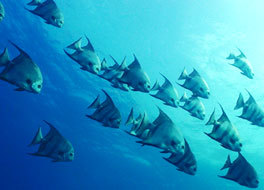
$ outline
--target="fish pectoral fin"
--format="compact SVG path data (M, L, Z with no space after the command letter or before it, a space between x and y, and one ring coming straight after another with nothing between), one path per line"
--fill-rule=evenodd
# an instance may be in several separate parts
M16 91L25 91L25 89L18 87L20 88L13 89Z

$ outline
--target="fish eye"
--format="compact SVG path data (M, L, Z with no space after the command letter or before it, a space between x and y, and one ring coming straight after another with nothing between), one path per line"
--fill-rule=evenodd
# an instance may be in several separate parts
M185 148L183 144L181 147L181 149L184 149Z
M36 87L40 89L41 87L41 85L39 85Z
M258 180L255 181L258 185L259 181Z
M75 154L71 153L70 152L70 156L73 156Z
M195 171L196 173L197 169L196 167L192 169L194 170L192 171Z
M242 147L243 146L242 143L239 143L239 146Z
M30 85L31 83L32 85L32 82L29 78L28 80L27 78L26 83Z

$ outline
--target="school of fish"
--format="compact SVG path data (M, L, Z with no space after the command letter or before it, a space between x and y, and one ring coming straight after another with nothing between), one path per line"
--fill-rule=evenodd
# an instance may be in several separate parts
M164 105L179 109L181 108L189 113L193 117L203 121L206 115L206 111L202 99L209 99L211 93L208 85L206 81L195 68L189 75L185 67L178 79L183 84L176 83L181 87L187 90L192 94L189 98L186 92L180 97L176 88L173 84L165 75L161 74L164 80L162 86L158 81L152 86L148 75L144 70L135 54L133 63L127 64L126 57L120 63L114 58L110 56L114 64L109 66L105 58L101 59L96 52L89 38L85 36L87 44L82 46L82 37L64 48L64 52L70 59L78 64L81 70L86 71L103 79L108 81L112 87L125 91L136 91L148 94L164 103ZM157 107L159 114L153 122L148 119L147 112L139 113L137 117L134 117L135 108L132 108L124 125L131 127L123 131L139 140L135 141L143 146L149 146L156 147L163 154L169 154L169 157L163 157L167 162L175 166L177 170L190 175L195 175L197 171L197 162L195 156L187 140L181 130L181 124L175 122L159 107ZM236 127L229 118L221 104L219 104L222 112L220 117L216 120L214 109L206 125L212 125L212 131L205 134L211 139L219 143L222 147L231 151L237 152L238 156L232 163L229 155L224 165L221 170L228 169L227 174L219 177L237 182L239 184L251 188L257 188L259 184L258 176L254 168L241 153L243 147L239 133ZM18 50L19 54L10 59L7 47L3 49L0 55L0 67L3 68L0 74L0 79L16 86L15 91L25 91L38 94L42 91L43 79L41 71L37 64L33 61L27 52L11 41L9 42ZM65 138L51 123L44 121L49 127L49 132L43 137L41 128L40 127L29 146L34 146L39 145L38 150L34 153L29 153L30 155L50 158L54 162L68 162L74 160L74 149L70 141ZM109 94L102 89L106 99L101 103L99 94L87 109L95 111L85 116L100 123L105 127L120 129L122 124L122 120L120 111ZM54 0L33 0L24 8L31 13L40 17L48 24L60 28L64 26L64 16L58 7ZM237 101L234 110L242 109L242 114L238 117L248 121L253 125L264 127L264 112L248 90L249 99L245 102L242 93L240 93ZM240 70L242 74L250 79L254 79L254 72L251 64L243 52L239 49L239 56L232 53L225 59L235 61L231 65ZM5 16L5 9L0 1L0 22L4 22ZM34 7L34 9L27 8Z

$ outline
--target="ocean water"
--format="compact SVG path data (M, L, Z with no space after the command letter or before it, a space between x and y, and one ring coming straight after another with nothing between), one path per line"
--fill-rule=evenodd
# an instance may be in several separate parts
M1 147L0 162L1 166L0 179L0 189L7 190L19 189L36 190L59 189L76 190L130 190L134 189L169 190L174 189L181 190L204 189L216 190L247 189L234 182L219 178L217 175L225 175L226 171L220 171L228 155L234 160L238 154L225 149L203 133L211 131L211 126L204 126L214 108L218 116L221 112L218 103L222 104L230 119L238 129L243 143L242 153L255 168L259 176L260 184L258 189L264 189L264 172L263 129L237 117L242 112L233 110L240 91L247 98L245 89L249 90L260 105L264 105L263 85L264 77L263 50L264 38L263 13L264 3L260 0L230 0L217 1L165 0L108 0L55 0L65 17L65 25L60 29L46 24L39 18L26 11L24 7L28 1L2 0L7 15L0 25L0 50L8 47L11 57L19 54L7 40L13 41L26 51L39 66L44 78L43 90L40 95L14 91L15 87L0 80L0 112L1 124L0 141ZM195 67L208 83L212 94L209 100L202 99L206 109L206 120L202 121L192 117L184 110L169 107L145 93L135 92L125 92L111 87L109 83L94 75L80 70L78 64L69 59L63 51L65 47L85 34L89 37L101 59L105 57L109 64L113 64L109 58L110 54L119 61L126 55L128 63L133 62L133 53L135 53L143 68L148 74L153 85L157 79L162 83L161 73L174 83L180 95L185 91L176 82L184 67L190 72ZM158 114L157 106L161 107L181 129L189 143L198 163L198 171L194 177L176 170L176 167L163 160L158 149L146 146L142 147L134 141L138 140L128 135L121 130L102 127L100 123L90 120L84 116L90 112L86 108L99 94L104 97L101 89L107 90L122 113L122 129L128 129L124 124L132 106L136 113L146 111L152 121ZM65 137L71 141L75 149L75 161L68 163L52 163L50 159L30 156L26 154L35 150L27 147L39 126L46 132L49 128L43 123L44 119L52 123ZM255 78L251 80L240 74L239 70L229 65L226 59L230 52L238 53L236 47L242 49L252 64L255 72Z

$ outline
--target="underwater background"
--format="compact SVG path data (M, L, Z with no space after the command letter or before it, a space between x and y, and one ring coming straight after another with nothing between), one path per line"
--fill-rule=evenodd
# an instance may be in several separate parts
M40 95L14 91L15 87L0 80L0 112L1 124L0 141L1 147L0 162L1 166L0 179L0 187L7 190L20 189L34 190L61 189L103 189L165 189L176 189L180 190L205 189L215 190L228 189L248 189L233 182L219 178L217 175L224 175L227 171L220 171L228 155L234 160L238 154L221 147L218 143L206 136L203 132L209 132L212 128L204 125L215 107L220 116L219 102L223 105L227 114L239 131L243 144L242 153L258 172L260 182L259 189L264 189L264 146L263 129L238 118L240 111L233 111L239 92L246 93L245 89L249 90L260 105L264 105L263 83L264 27L263 23L264 13L264 2L260 0L220 0L201 0L197 1L187 0L122 0L55 0L65 16L65 25L60 29L46 24L39 18L26 11L23 6L29 1L2 0L7 15L0 25L0 45L1 51L7 46L11 56L19 54L8 42L9 39L24 49L39 66L43 74L44 82L42 91ZM109 64L113 64L109 57L109 53L119 61L126 55L128 63L132 62L134 53L154 84L156 80L163 81L161 73L174 83L179 93L183 95L184 89L175 84L184 67L190 72L195 67L208 83L211 91L210 99L202 100L206 108L206 120L202 121L192 117L183 109L164 106L162 102L144 93L136 92L125 92L111 87L108 82L94 75L80 70L78 64L69 59L62 50L85 33L89 38L102 60L105 56ZM89 113L87 106L101 93L101 89L106 90L122 113L122 129L128 129L124 124L131 108L137 113L146 111L151 121L158 116L157 106L161 107L181 129L197 160L198 170L196 176L190 176L176 170L176 167L163 160L159 150L148 146L142 147L134 141L138 140L119 130L102 127L100 123L86 118L85 114ZM75 161L68 163L52 163L49 159L30 156L26 154L33 151L27 146L40 125L44 131L48 130L42 119L52 122L62 134L73 143L75 151ZM251 80L240 74L238 69L229 65L226 59L230 52L238 53L236 47L242 49L251 62L255 72L255 78Z

